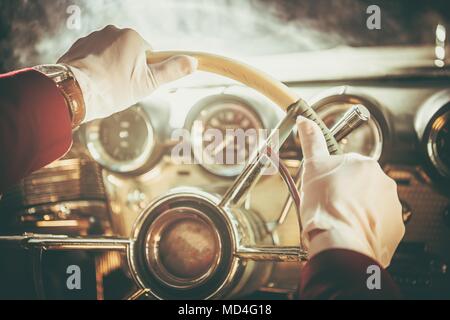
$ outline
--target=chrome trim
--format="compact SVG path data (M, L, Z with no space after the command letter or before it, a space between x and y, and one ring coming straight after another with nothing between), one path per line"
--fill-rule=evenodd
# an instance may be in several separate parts
M220 235L209 217L200 211L193 208L180 207L179 207L166 211L156 218L146 233L147 234L145 242L146 245L145 250L148 267L154 271L159 280L171 287L187 289L194 287L208 280L215 271L220 263L221 257L220 255L222 248ZM197 277L187 278L180 278L170 273L165 267L160 258L159 250L160 248L159 242L164 232L174 221L186 219L194 220L199 218L202 222L207 224L213 232L217 246L214 259L207 272ZM151 244L151 251L149 245Z
M142 289L140 288L133 292L127 296L124 300L137 300L141 298L141 297L145 297L148 296L149 290L147 289Z
M252 247L239 247L236 253L238 257L255 261L264 261L287 262L291 262L306 261L308 258L308 253L304 250L297 246L275 247L277 246L254 246Z
M444 163L439 155L437 148L437 137L439 133L442 128L446 123L450 122L450 109L439 116L432 122L430 126L430 130L426 146L427 146L427 150L428 156L433 164L441 175L445 177L450 177L450 169L449 165Z
M450 168L442 162L437 154L436 147L436 135L443 124L450 120L450 89L439 92L433 95L428 99L425 102L416 114L414 125L417 136L419 140L424 147L427 156L437 173L444 178L450 178ZM436 124L439 118L441 121L445 121L441 124Z
M336 123L330 130L335 137L337 141L340 141L364 123L368 122L370 118L370 113L368 109L364 106L358 103L348 110Z
M139 248L141 237L146 235L149 230L144 228L151 228L152 221L147 227L148 219L157 219L152 216L160 214L156 211L162 207L169 208L171 204L176 205L178 201L202 205L206 206L214 210L214 214L223 221L226 230L221 230L228 235L229 243L221 236L222 250L221 254L229 255L229 260L220 260L214 268L219 268L219 265L226 266L227 274L220 275L223 279L219 280L219 284L206 295L203 299L212 299L222 297L232 289L238 275L244 273L243 266L237 257L233 255L241 238L242 227L246 231L249 227L242 226L238 220L228 211L217 207L219 200L217 196L197 189L189 188L178 188L155 201L146 208L137 219L134 225L132 233L132 237L134 244L128 248L128 262L132 277L140 287L149 289L149 294L156 299L162 299L166 298L158 292L157 283L147 280L140 259L145 258L145 251L142 252L143 248ZM171 285L173 290L180 290L177 286ZM226 246L230 252L224 252ZM193 288L198 287L198 282Z
M89 238L77 237L70 237L63 235L54 235L32 234L25 234L21 236L0 236L0 246L18 246L27 249L59 250L116 250L125 251L133 242L129 239L110 237Z

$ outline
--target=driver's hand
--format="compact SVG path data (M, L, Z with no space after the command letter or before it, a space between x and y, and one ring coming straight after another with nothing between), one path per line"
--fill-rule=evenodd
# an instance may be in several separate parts
M116 112L122 111L146 97L160 85L180 78L194 71L198 65L196 59L186 56L176 56L156 65L146 65L146 51L151 49L148 43L135 31L131 29L119 29L113 26L108 26L103 29L92 33L86 37L77 40L69 50L57 62L64 63L71 68L82 90L86 108L86 116L85 121L106 117Z
M304 159L301 193L301 219L304 227L303 236L309 247L309 252L311 257L325 250L338 248L356 251L371 257L384 267L388 266L397 247L405 232L405 228L402 219L402 208L397 193L397 187L395 182L385 174L376 161L358 154L350 154L331 156L328 152L325 139L318 126L312 121L299 116L297 123Z

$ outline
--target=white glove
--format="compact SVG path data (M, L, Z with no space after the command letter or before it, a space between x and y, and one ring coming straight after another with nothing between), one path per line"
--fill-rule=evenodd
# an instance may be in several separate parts
M197 59L186 56L177 56L160 63L152 65L147 65L146 58L146 51L151 49L150 45L135 31L131 29L119 29L113 26L108 26L101 30L94 32L87 36L76 41L68 51L57 61L69 66L76 78L81 88L86 106L86 121L105 117L128 108L146 97L160 85L180 78L193 72L197 67Z
M371 257L384 267L388 266L397 247L405 232L405 228L402 219L402 207L398 198L396 183L386 175L376 161L358 154L349 154L334 156L330 156L327 148L325 139L318 126L312 121L299 116L297 123L304 159L301 193L301 218L304 230L303 236L309 247L309 253L311 257L327 249L346 249L356 251Z

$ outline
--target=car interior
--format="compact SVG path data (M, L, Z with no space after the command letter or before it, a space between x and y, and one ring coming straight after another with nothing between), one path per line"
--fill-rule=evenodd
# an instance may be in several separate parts
M302 151L290 109L280 108L280 101L289 101L289 95L273 83L283 83L291 94L301 98L327 126L326 130L344 153L354 152L378 160L385 173L396 181L406 232L387 270L407 299L450 299L450 75L447 31L450 27L450 4L446 1L378 1L376 6L364 0L324 1L265 0L243 1L96 1L76 0L27 2L23 0L0 3L0 72L56 61L76 39L109 24L135 28L156 51L147 55L148 61L160 61L175 52L191 54L199 58L200 71L159 88L149 97L120 113L85 123L73 132L73 146L62 158L37 171L6 191L0 198L0 236L21 242L21 246L0 246L0 299L265 299L288 300L298 298L299 279L308 254L303 248L298 216L298 193L302 167ZM280 129L281 144L275 149L280 166L274 175L260 173L274 165L263 161L251 164L251 149L258 139L250 135L242 147L233 147L236 136L214 145L213 153L243 159L239 163L215 162L204 155L212 140L204 137L208 130L225 134L230 129L268 133L261 141L270 140L272 131ZM81 285L85 290L70 290L66 284L69 264L82 268ZM190 148L179 157L187 141Z

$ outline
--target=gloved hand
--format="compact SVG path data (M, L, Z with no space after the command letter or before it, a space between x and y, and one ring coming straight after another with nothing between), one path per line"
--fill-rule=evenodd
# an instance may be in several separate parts
M187 56L177 56L160 63L152 65L147 65L145 52L151 49L150 45L135 31L131 29L119 29L113 26L108 26L101 30L94 32L87 36L76 41L68 51L57 61L69 66L76 78L82 91L86 109L85 121L106 117L116 112L124 110L147 96L160 85L177 79L189 74L197 68L197 60Z
M373 258L384 267L388 266L397 247L404 234L405 229L402 217L402 208L397 193L397 187L395 182L385 174L376 161L358 154L350 154L330 156L327 148L325 139L319 128L314 122L300 116L297 123L304 159L301 193L301 218L304 230L303 236L309 248L309 253L311 257L325 250L338 248L356 251Z

